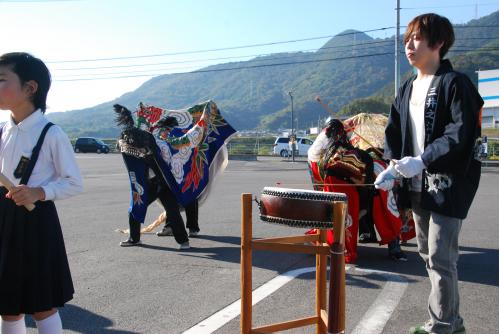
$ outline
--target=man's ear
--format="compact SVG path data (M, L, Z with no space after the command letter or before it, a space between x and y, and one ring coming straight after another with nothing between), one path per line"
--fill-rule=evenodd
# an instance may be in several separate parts
M444 44L443 40L442 42L440 42L436 43L434 47L433 46L433 50L440 50Z
M29 95L32 96L36 93L38 88L38 84L36 81L32 80L31 80L24 83L24 88Z

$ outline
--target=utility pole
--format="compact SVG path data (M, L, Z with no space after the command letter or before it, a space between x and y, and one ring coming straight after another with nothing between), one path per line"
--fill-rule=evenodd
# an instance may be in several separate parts
M395 45L395 73L394 92L395 97L397 96L399 85L400 87L400 76L399 51L400 39L399 41L400 35L400 0L396 0L396 24Z
M291 134L290 138L292 155L292 161L295 162L295 149L296 145L294 131L294 111L293 100L293 96L291 91L288 92L291 100Z

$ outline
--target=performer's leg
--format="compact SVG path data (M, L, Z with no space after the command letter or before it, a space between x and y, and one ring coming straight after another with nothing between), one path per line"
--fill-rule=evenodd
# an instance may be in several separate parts
M135 220L132 215L133 214L129 213L129 228L130 234L128 239L120 243L120 246L125 247L141 245L140 236L140 231L141 223Z
M139 242L140 240L140 231L141 223L135 220L131 214L129 214L129 218L130 234L130 238L135 242Z
M394 260L403 261L407 261L407 255L402 250L400 244L400 239L401 238L397 237L395 239L388 243L388 253L390 257Z
M129 228L130 234L128 239L120 243L120 246L124 247L135 246L141 245L140 236L141 236L140 232L141 228L141 222L137 221L133 216L132 213L129 213ZM146 199L147 197L147 201L145 204L148 206L154 201L158 198L158 192L159 186L156 178L147 180L148 183L146 188L147 194Z
M372 216L373 209L372 209L374 193L371 189L364 188L358 187L360 211L359 209L359 243L374 243L378 242L375 231L374 226L374 222Z
M166 211L161 214L159 220L160 218L164 219L164 225L162 229L162 230L157 232L156 235L161 237L164 236L173 236L173 232L170 221L169 221L167 216L166 215Z
M180 244L184 244L188 242L188 237L180 211L179 205L175 197L171 191L168 187L163 187L159 194L159 198L164 207L165 208L169 223L169 226L171 226L175 240Z
M198 200L196 199L185 208L186 216L186 221L187 221L186 225L189 230L189 236L197 236L197 235L200 230L198 223Z

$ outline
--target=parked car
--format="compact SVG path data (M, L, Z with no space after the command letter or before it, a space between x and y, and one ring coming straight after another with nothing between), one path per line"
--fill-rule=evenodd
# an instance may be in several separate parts
M287 157L291 156L291 151L289 145L289 137L277 137L275 142L273 145L273 155L279 155L282 157ZM314 142L307 138L297 137L297 139L295 155L307 155L308 150Z
M81 137L76 140L74 147L74 150L76 153L83 152L85 152L108 153L110 150L109 146L106 144L101 140L97 138L89 137Z

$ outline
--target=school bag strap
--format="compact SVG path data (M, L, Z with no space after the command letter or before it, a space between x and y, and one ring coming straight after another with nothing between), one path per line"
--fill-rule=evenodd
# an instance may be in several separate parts
M31 175L38 158L40 150L45 138L47 132L52 125L54 125L54 124L50 122L45 125L35 146L33 149L31 157L27 167L22 176L20 183L26 185Z

